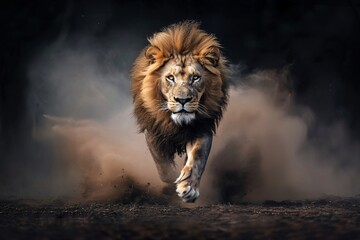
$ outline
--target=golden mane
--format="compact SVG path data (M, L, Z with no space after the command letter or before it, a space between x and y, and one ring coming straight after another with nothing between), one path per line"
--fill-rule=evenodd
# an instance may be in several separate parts
M222 112L226 106L228 98L228 84L226 80L227 72L227 60L221 55L220 44L215 36L207 33L200 29L198 23L190 21L186 21L180 23L171 25L165 28L148 39L149 44L141 53L135 61L131 73L132 82L131 87L135 109L134 107L134 112L141 132L148 131L155 139L159 144L169 140L171 143L176 145L175 150L180 152L183 150L181 145L188 140L203 132L210 132L214 133L217 125L222 116ZM160 81L161 71L162 66L169 60L175 56L185 56L190 55L201 64L208 74L208 79L205 84L205 91L201 100L207 111L208 117L199 118L190 126L185 127L177 125L171 120L169 112L161 111L159 102L163 100ZM174 150L169 144L169 155Z

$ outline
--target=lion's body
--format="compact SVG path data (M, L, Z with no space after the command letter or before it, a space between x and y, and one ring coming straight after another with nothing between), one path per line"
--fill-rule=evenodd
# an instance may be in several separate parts
M197 24L192 22L184 22L179 24L172 25L161 32L155 34L149 40L150 44L145 48L136 60L131 73L132 81L132 89L134 105L134 112L141 132L145 132L149 148L156 163L161 177L165 182L168 169L173 163L174 153L182 154L186 152L188 160L192 158L192 167L196 161L196 154L203 157L197 160L203 162L203 168L210 150L212 137L221 118L228 99L228 85L226 79L226 61L219 50L220 45L214 36L210 35L199 29ZM194 151L197 140L200 151L209 151L199 155ZM180 176L177 183L179 187ZM190 156L192 150L194 155ZM191 151L189 146L193 147Z

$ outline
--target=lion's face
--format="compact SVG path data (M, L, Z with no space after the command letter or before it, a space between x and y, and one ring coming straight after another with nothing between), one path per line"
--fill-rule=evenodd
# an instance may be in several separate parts
M220 120L228 98L227 68L226 59L222 56L220 44L214 36L206 33L197 27L199 26L191 22L187 22L177 25L173 25L154 35L149 39L149 43L137 58L131 72L131 90L133 94L134 112L141 131L146 131L156 136L173 136L178 140L190 135L190 131L215 132L216 127ZM172 148L178 145L169 146L170 153Z
M196 118L196 113L204 113L204 106L200 104L200 100L205 90L205 84L203 76L204 70L202 66L190 56L181 56L175 57L166 63L162 70L161 79L161 90L166 102L163 107L166 110L171 110L171 117L176 124L188 124Z

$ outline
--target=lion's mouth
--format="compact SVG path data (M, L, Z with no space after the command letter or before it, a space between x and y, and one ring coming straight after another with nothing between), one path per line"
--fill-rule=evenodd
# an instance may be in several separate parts
M172 120L177 124L181 125L186 124L190 124L196 117L195 113L191 112L187 112L186 110L181 110L175 113L173 112L171 115Z
M193 112L189 112L184 109L181 110L176 112L171 112L174 114L184 113L187 114L187 113L191 114Z
M172 111L171 117L174 122L179 125L188 124L190 124L195 118L196 117L194 112L190 112L188 111L184 108L183 108L178 111Z

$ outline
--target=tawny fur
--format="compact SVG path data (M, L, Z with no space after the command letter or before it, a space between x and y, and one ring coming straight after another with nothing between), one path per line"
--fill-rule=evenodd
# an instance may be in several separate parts
M149 45L143 50L134 63L131 73L132 82L131 89L133 95L134 109L134 113L141 132L146 131L150 140L164 156L172 157L176 153L182 154L185 150L186 143L191 141L205 134L214 134L228 101L227 64L226 59L222 56L219 43L215 36L208 34L199 28L199 24L193 22L188 21L172 25L155 34L148 39ZM160 109L161 103L166 100L161 91L162 86L160 81L162 67L175 56L182 58L191 57L200 63L205 70L205 91L200 100L198 101L206 107L206 114L197 114L196 119L187 125L180 125L175 123L171 118L171 112Z

